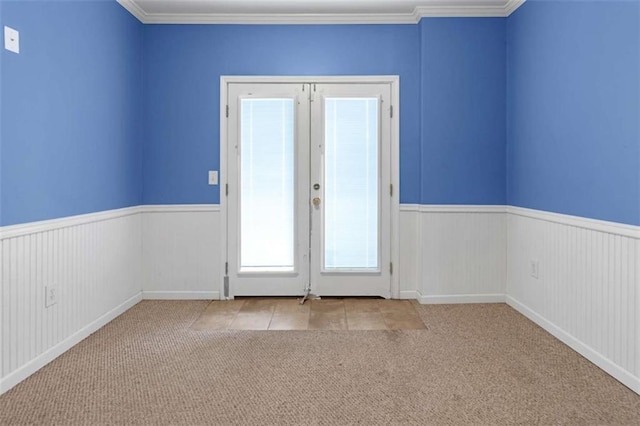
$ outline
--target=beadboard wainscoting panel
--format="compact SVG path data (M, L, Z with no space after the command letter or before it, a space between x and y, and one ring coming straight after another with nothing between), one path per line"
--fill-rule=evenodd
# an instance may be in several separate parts
M419 228L420 214L418 205L401 204L400 206L399 223L399 234L400 238L399 249L399 263L398 267L399 281L399 297L402 299L417 299L420 280L420 255Z
M424 303L489 303L504 302L506 279L506 210L504 206L423 206L420 210L421 260L420 264L422 281L419 290L419 302Z
M0 361L0 391L6 391L136 303L141 299L141 225L137 207L1 228L2 252L0 335L2 357ZM46 286L54 286L57 295L55 304L45 307L45 290Z
M221 256L220 227L220 207L216 205L160 205L142 207L143 261L143 298L148 299L220 299Z
M508 221L508 269L507 302L515 308L636 392L640 392L640 248L639 244L640 228L624 225L525 209L510 207Z

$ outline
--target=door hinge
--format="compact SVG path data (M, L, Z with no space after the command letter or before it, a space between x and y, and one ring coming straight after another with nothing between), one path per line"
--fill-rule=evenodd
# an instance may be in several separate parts
M390 184L390 195L392 198L393 194L393 184Z
M227 197L229 192L229 188L228 184L229 183L225 184L225 194Z
M228 262L225 262L225 276L228 276Z
M390 109L390 117L393 118L393 107L391 104Z
M229 105L226 105L226 116L228 119L229 115Z
M391 261L390 266L390 274L393 274L393 264Z
M309 94L308 97L309 101L312 102L314 101L314 94L312 93L316 92L316 86L317 85L313 84L313 88L311 88L311 84L309 84L310 88Z

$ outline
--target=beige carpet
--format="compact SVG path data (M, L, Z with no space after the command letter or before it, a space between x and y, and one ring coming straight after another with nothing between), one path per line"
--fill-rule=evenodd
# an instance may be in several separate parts
M341 331L296 331L194 330L189 328L209 303L205 302L143 301L0 398L0 424L433 424L594 424L637 425L640 418L640 398L506 305L421 306L417 308L428 330Z

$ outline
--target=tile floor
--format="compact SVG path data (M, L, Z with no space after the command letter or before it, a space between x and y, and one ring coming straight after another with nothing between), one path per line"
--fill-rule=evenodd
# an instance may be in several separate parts
M231 329L254 330L377 330L426 329L425 325L420 319L411 300L389 300L366 298L323 298L319 300L309 300L300 306L298 298L238 298L230 301L212 301L190 328L196 330L214 330Z

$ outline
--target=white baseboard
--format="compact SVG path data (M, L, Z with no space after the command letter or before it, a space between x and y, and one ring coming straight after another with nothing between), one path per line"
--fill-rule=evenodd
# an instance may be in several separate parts
M142 298L145 300L220 300L220 291L142 291Z
M541 327L555 337L561 341L612 376L635 392L640 394L640 378L634 376L603 356L581 341L563 330L534 311L508 295L506 299L507 304Z
M0 394L4 393L11 389L18 384L58 357L111 321L128 310L142 300L142 294L138 293L123 303L108 312L40 355L19 368L0 380Z
M419 300L419 292L415 290L404 290L399 292L399 299L412 299Z
M418 301L422 304L462 304L485 303L505 303L505 294L473 294L451 295L442 295L426 296L418 293Z

